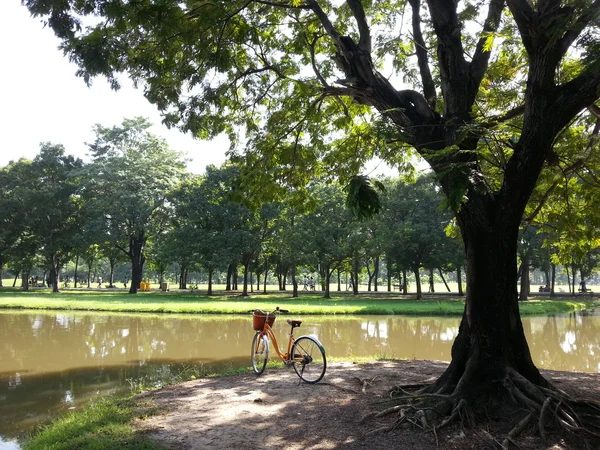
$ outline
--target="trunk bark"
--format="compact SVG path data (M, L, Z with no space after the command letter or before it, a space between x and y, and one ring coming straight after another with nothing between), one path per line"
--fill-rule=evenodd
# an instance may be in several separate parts
M353 293L354 295L358 295L358 262L355 258L353 268L351 273L352 287Z
M577 293L577 291L575 287L577 285L576 280L576 275L577 269L576 271L576 266L575 262L572 262L572 284L571 282L572 288L572 294L574 297Z
M392 266L388 257L386 260L386 270L387 286L387 290L388 292L392 292Z
M213 295L213 286L212 281L214 269L212 268L208 268L208 290L207 295Z
M458 291L459 295L464 295L462 283L462 271L460 266L457 266L457 273Z
M439 267L438 270L438 271L441 278L447 290L447 292L451 292L451 288L450 290L448 283L446 281L442 271Z
M293 298L297 298L299 294L298 293L298 284L296 276L296 271L297 269L295 263L292 268L291 276L292 278L293 292L292 296Z
M331 274L330 267L329 265L325 267L325 272L324 270L325 278L324 293L324 297L325 299L329 299L331 298L330 293L330 276Z
M29 289L29 272L26 271L22 271L22 290L24 291L28 291Z
M413 268L413 271L415 275L416 289L417 296L416 297L417 301L422 299L422 289L420 276L419 267L417 266Z
M60 263L58 255L53 255L51 259L51 263L50 274L52 281L52 291L56 293L59 292L60 272Z
M431 267L429 270L429 291L430 293L434 293L435 292L434 279L434 271Z
M248 297L248 263L244 263L243 268L244 266L243 290L242 295L244 297Z
M146 239L143 237L135 238L130 238L129 255L132 264L131 285L129 291L130 294L137 294L142 279L143 267L145 262L145 258L143 254Z
M519 301L527 301L529 292L529 278L530 274L529 267L530 262L528 252L523 257L521 268L521 283L520 290Z
M556 268L555 264L552 264L551 267L551 291L550 295L551 297L555 297L555 284L556 272Z
M375 259L374 276L374 291L377 292L378 290L378 281L380 265L380 258L378 255Z
M79 255L76 255L75 262L74 281L74 288L77 288L78 280L78 267Z
M406 269L402 269L402 287L403 295L407 295L408 291L407 275L407 271Z
M269 258L267 257L265 257L265 269L263 285L263 291L266 295L267 291L267 283L269 263Z

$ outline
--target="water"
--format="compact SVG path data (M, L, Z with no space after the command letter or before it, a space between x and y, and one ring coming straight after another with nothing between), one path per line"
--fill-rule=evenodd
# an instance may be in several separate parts
M18 450L16 439L45 421L67 411L76 409L93 399L127 391L138 384L152 385L168 379L199 365L215 370L249 365L250 344L253 334L250 316L139 315L98 313L1 311L0 316L0 450ZM295 334L317 334L325 346L328 355L333 357L372 356L441 360L449 361L451 345L458 332L460 318L377 316L324 317L303 317L304 322ZM557 317L524 318L523 323L534 361L541 368L569 371L596 372L600 369L600 315L569 315ZM281 318L274 324L282 346L289 328Z

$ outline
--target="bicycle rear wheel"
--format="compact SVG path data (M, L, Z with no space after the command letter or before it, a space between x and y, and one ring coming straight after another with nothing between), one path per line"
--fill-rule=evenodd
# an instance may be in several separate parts
M292 348L291 354L293 355L292 364L297 375L304 381L312 384L316 383L322 379L326 370L326 360L325 351L322 345L315 339L309 336L302 336L296 340Z
M269 346L268 345L268 340L266 335L262 335L259 330L254 336L252 343L251 356L252 365L254 372L258 375L262 374L264 371L267 363Z

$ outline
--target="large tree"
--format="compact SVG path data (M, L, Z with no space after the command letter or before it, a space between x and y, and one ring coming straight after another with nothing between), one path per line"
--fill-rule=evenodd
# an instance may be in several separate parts
M246 161L256 166L250 172L261 187L275 178L293 183L318 169L320 161L341 176L358 171L364 160L376 154L396 163L406 147L414 148L430 165L455 211L467 254L467 283L466 306L449 367L429 390L445 397L439 399L438 411L458 418L464 407L482 407L494 400L533 412L529 417L541 412L546 399L566 427L580 427L580 417L563 412L568 402L557 393L547 394L552 387L533 364L520 319L517 294L517 235L527 202L544 167L561 163L552 149L556 138L600 97L600 57L597 20L600 9L599 0L564 1L542 0L419 1L235 0L205 2L178 0L127 2L108 0L23 0L34 16L42 16L64 42L63 48L87 81L102 74L117 88L117 74L127 71L165 115L166 121L204 137L227 131L243 130L247 139ZM82 16L100 15L90 27L83 27Z

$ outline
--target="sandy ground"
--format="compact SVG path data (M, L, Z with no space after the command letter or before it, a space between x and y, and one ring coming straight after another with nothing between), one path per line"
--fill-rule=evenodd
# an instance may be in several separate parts
M197 380L140 395L141 404L149 408L158 408L159 414L136 421L138 429L169 448L180 450L284 449L289 450L330 449L442 449L455 450L499 448L483 430L461 430L457 427L446 428L435 435L430 430L398 429L390 433L366 434L373 430L390 423L393 418L370 420L360 423L360 419L367 413L385 409L388 390L393 386L431 381L441 374L447 363L432 361L385 361L366 364L336 363L328 365L324 380L316 385L301 383L292 369L268 370L258 378L254 374ZM600 399L600 375L546 371L542 371L556 386L579 397ZM533 436L524 436L518 444L524 449L574 449L578 448L563 441L560 435L551 435L543 442ZM498 430L490 430L492 435L502 437Z

